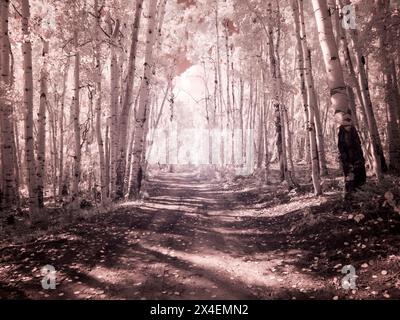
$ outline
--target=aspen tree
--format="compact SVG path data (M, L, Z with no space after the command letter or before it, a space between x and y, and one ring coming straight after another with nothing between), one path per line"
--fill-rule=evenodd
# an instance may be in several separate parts
M74 147L73 168L72 191L72 208L77 209L79 205L79 185L81 178L81 159L82 155L81 150L81 141L80 118L80 57L78 37L78 32L76 28L73 33L74 55L74 84L73 91L74 93L71 112L73 119Z
M128 121L129 115L133 102L133 92L134 78L136 70L136 62L139 31L143 7L143 0L136 0L136 6L135 17L132 35L130 53L128 64L128 68L125 86L125 90L123 99L122 108L119 118L118 159L116 167L116 197L121 199L124 195L124 191L126 163L128 131Z
M131 175L131 179L129 191L129 198L134 199L138 197L143 176L143 156L144 144L146 140L145 132L146 128L146 123L149 112L150 104L150 88L152 77L152 73L154 61L153 56L153 49L156 38L156 26L157 0L150 0L149 7L149 11L147 17L148 21L145 53L144 72L143 79L139 91L139 99L135 122L135 133L133 151L133 161Z
M365 183L366 179L365 162L358 133L354 126L351 115L347 90L344 80L343 73L339 58L337 45L334 37L332 23L326 0L312 0L312 4L315 16L323 58L327 75L330 92L332 106L335 111L335 117L339 127L338 140L338 148L345 179L345 191L347 195Z
M24 87L25 127L25 158L27 177L27 181L29 197L28 201L30 212L33 218L37 218L39 204L38 197L35 164L34 144L33 127L33 86L32 63L32 46L30 38L31 37L29 28L30 18L30 7L29 0L21 0L22 10L21 9L22 17L22 32L24 36L24 40L22 44L24 78Z
M43 39L42 42L43 47L42 50L42 55L43 63L40 75L40 99L38 117L38 127L37 150L37 184L38 202L39 208L44 208L44 182L45 176L46 142L46 114L48 94L48 77L47 62L49 49L49 45L48 41Z
M18 192L16 184L17 176L14 168L16 151L13 147L14 135L14 127L12 115L13 113L13 108L11 104L8 100L8 91L10 88L10 43L8 31L9 17L9 0L1 1L0 8L0 68L1 72L0 83L0 126L1 130L0 134L1 156L1 169L0 194L3 193L2 198L0 197L0 207L9 207L15 202L17 193Z

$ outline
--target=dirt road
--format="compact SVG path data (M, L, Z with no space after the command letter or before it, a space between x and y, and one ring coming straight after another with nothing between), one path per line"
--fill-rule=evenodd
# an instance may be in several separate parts
M329 213L337 200L335 196L316 199L310 195L294 195L283 193L275 186L271 186L262 197L249 186L245 189L237 187L203 181L190 174L164 174L150 180L147 186L147 195L143 201L123 203L112 212L96 216L64 228L53 234L45 233L31 243L3 248L0 252L0 298L63 299L286 299L381 298L388 290L381 286L385 279L370 278L377 273L378 277L393 276L379 274L382 267L392 259L390 242L398 241L398 237L383 243L368 230L348 232L353 224ZM346 291L341 288L340 280L345 276L339 272L344 264L352 263L357 267L369 261L368 267L360 269L356 292ZM52 265L56 270L56 290L43 290L41 284L42 276L39 270L45 265ZM304 218L305 214L316 208L325 219L310 229L295 228ZM399 289L394 285L393 280L389 282L390 297L399 296ZM373 283L380 286L373 295ZM330 222L338 228L332 231ZM374 265L377 259L381 259L379 264ZM369 246L363 252L364 245Z

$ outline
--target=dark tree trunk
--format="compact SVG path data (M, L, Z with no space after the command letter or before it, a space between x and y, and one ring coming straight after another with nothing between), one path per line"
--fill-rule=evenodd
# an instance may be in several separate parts
M339 155L343 169L345 177L345 190L346 194L356 190L366 182L366 177L365 162L358 133L354 126L340 126L338 136L338 143Z

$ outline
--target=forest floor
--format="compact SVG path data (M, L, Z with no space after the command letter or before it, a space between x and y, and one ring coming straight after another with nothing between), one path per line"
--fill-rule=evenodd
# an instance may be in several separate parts
M228 182L207 181L194 174L161 173L145 184L146 194L144 200L120 204L111 211L88 216L58 228L47 227L39 233L32 233L30 240L18 241L10 235L19 225L10 226L8 231L4 229L2 237L9 232L10 237L0 240L0 299L270 299L400 299L400 216L381 206L384 198L372 199L382 210L369 215L362 212L362 204L343 205L339 189L327 188L324 196L316 197L305 191L288 191L280 184L261 186L249 178ZM41 267L52 264L56 269L57 285L55 290L44 290L41 286ZM341 273L343 265L354 265L357 276L355 290L344 290L340 283L345 275Z

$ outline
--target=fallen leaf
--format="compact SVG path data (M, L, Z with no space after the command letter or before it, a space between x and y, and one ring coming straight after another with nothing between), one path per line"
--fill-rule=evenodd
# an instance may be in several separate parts
M364 219L365 219L365 216L363 214L359 214L355 216L354 219L357 223L358 223Z

